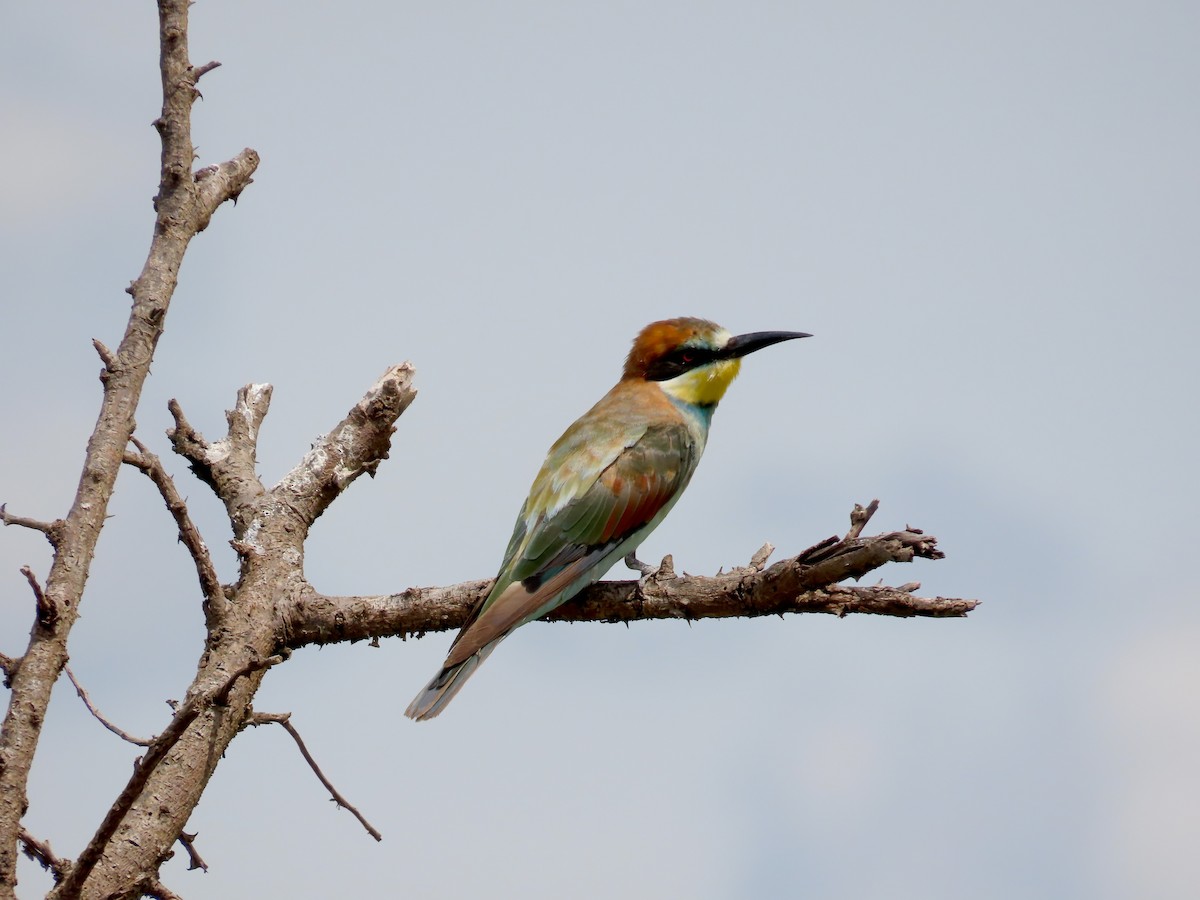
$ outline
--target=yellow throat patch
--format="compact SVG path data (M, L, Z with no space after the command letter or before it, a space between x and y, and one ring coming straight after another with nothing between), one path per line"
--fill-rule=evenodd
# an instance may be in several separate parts
M661 388L670 396L683 402L703 406L715 405L721 400L729 386L739 373L741 359L717 361L687 372L674 378L659 383Z

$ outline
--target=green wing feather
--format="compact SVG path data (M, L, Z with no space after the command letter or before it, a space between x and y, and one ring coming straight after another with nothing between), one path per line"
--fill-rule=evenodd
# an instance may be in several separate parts
M519 517L494 589L470 617L453 645L446 666L459 663L522 624L546 614L588 584L600 578L616 558L612 553L631 538L640 539L666 512L685 487L697 463L696 445L685 424L652 425L589 479L591 483L581 490L579 473L543 469ZM542 501L543 509L530 509L543 495L538 486L547 478L561 482L574 496L563 505ZM562 457L553 452L546 465Z

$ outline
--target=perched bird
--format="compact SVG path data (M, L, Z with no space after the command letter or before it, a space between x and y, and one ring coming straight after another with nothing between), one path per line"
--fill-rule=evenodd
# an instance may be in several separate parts
M772 344L811 335L771 330L734 336L715 323L697 318L677 318L648 324L635 339L619 382L552 445L518 518L494 587L474 609L454 641L441 669L405 711L410 718L421 720L437 717L492 650L513 630L550 612L604 575L618 559L638 568L635 550L666 516L690 481L705 446L713 411L738 373L743 356Z

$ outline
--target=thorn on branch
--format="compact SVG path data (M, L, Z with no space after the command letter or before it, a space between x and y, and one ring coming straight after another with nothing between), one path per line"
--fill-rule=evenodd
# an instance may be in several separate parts
M189 857L189 863L188 867L189 871L199 869L207 873L208 869L207 864L195 848L194 842L198 835L198 833L189 834L185 831L181 831L177 841L183 846Z
M37 620L39 625L48 630L52 630L58 620L58 611L56 606L45 594L30 566L26 565L19 570L26 578L35 596Z
M138 746L147 747L151 744L150 740L138 738L129 734L105 718L93 704L88 694L71 670L70 666L64 666L65 671L81 700L92 715L108 730L127 742Z
M245 725L256 727L263 724L277 724L284 728L294 740L301 754L314 773L329 792L334 803L340 808L344 808L353 814L372 837L377 841L382 841L382 834L369 823L357 808L346 800L323 773L308 750L300 734L290 722L290 713L271 714L267 713L252 713L246 720Z

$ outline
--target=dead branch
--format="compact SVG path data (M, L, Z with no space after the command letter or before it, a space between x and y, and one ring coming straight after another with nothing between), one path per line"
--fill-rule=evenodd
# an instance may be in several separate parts
M388 369L330 433L318 440L300 462L271 491L276 497L300 514L306 524L310 526L339 494L364 473L373 477L380 463L388 457L396 421L416 398L418 392L411 386L416 368L406 362Z
M68 665L63 668L80 698L94 718L102 724L108 730L122 739L132 744L145 747L150 745L151 741L132 736L105 718L94 705L89 696Z
M765 568L767 561L773 553L776 547L767 541L760 549L753 554L747 568L751 571L760 571Z
M626 622L648 619L696 619L780 615L785 613L868 614L907 617L963 617L978 605L978 600L915 597L908 588L836 586L841 580L860 577L888 563L942 558L934 537L913 529L863 538L832 539L796 557L759 569L756 564L766 548L756 553L751 566L708 577L675 574L668 556L659 568L638 581L600 582L546 616L545 621L582 621ZM457 629L492 586L486 579L444 587L414 588L388 596L329 597L308 587L293 598L285 632L287 645L294 649L305 645L411 635Z
M210 628L214 626L224 611L227 602L207 546L190 516L185 502L179 493L172 478L165 470L158 456L150 451L135 437L131 435L131 440L138 452L126 451L123 458L125 463L137 468L149 477L158 489L179 530L179 541L184 544L193 559L204 598L204 605Z
M6 504L0 504L0 523L6 526L14 525L38 531L44 534L51 545L56 547L61 537L64 522L60 519L52 522L47 522L25 517L13 515L7 512Z
M278 611L303 584L303 549L309 526L338 494L364 472L370 473L388 454L395 421L416 395L410 384L414 369L407 364L390 368L336 428L316 442L313 448L280 483L267 491L253 469L258 431L268 408L270 388L266 385L244 387L228 416L229 432L219 443L208 443L187 421L177 403L170 406L176 423L170 438L178 451L192 460L199 475L209 481L227 507L242 563L240 576L230 595L230 617L210 638L186 702L181 704L167 729L155 739L54 899L72 897L87 882L87 896L104 896L132 889L141 873L152 870L178 836L226 748L243 725L263 669L282 660L287 651L279 641Z
M241 679L283 661L282 655L264 659L252 658L230 674L215 691L205 694L194 694L177 709L168 727L151 741L145 755L139 759L125 788L112 805L97 831L55 891L55 896L62 899L75 897L100 859L106 846L142 791L151 776L198 716L216 706L225 705L235 684Z
M163 142L159 186L154 202L156 222L147 259L139 277L129 287L134 300L123 338L105 366L101 406L71 508L62 521L45 590L45 609L59 616L55 629L33 628L20 666L12 678L8 707L0 731L0 896L12 896L16 882L17 849L21 819L27 804L27 784L53 687L67 659L67 640L78 614L80 600L126 446L134 428L134 415L164 323L184 255L192 238L207 226L216 209L245 190L258 163L258 154L247 148L199 181L192 174L194 151L190 119L196 75L187 58L187 0L159 0L160 69L163 99L162 113L155 123Z
M189 857L189 863L188 867L189 871L199 869L206 872L208 871L208 866L195 847L194 843L199 833L194 833L190 834L181 830L177 841L183 846Z
M48 631L53 629L58 620L58 611L56 606L45 594L36 576L29 565L21 567L20 572L26 577L35 598L37 624Z
M851 514L851 527L842 541L844 543L852 541L859 537L864 527L877 510L879 505L878 499L873 499L866 507L856 504Z
M251 658L229 676L221 688L212 695L211 704L205 705L227 706L229 702L231 693L239 679L264 670L283 662L286 656L282 655L274 655L266 658Z
M258 430L269 408L272 392L270 384L251 384L239 389L234 409L227 411L228 433L223 439L211 444L188 422L178 402L172 399L168 405L176 426L167 432L175 451L189 461L194 474L212 488L225 505L238 535L247 527L244 518L254 501L266 492L256 472L256 450Z
M294 740L301 754L314 773L329 792L333 801L340 808L344 808L353 814L372 837L377 841L382 841L382 834L369 823L357 808L347 801L324 774L308 750L302 738L290 721L290 713L269 714L255 712L247 719L245 725L256 727L263 724L275 723L283 727Z
M22 826L19 830L19 840L24 854L30 859L38 863L53 875L56 882L61 881L70 861L65 861L58 857L51 849L48 841L41 841L35 838Z
M194 83L198 82L202 76L222 65L219 61L211 61L203 65L197 67L193 67L192 73L192 78Z

